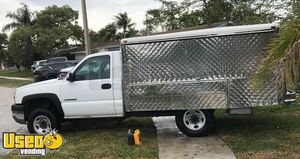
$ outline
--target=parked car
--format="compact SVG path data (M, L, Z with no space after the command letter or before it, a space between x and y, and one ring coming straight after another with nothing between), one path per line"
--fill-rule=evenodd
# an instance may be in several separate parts
M70 71L73 71L71 70L75 67L73 66L69 67L68 67L60 70L58 77L60 79L66 78L65 77Z
M124 118L134 116L138 117L167 116L174 116L179 130L188 136L205 136L212 130L214 123L214 109L226 109L228 113L245 114L250 114L253 107L260 106L277 105L287 99L282 97L286 91L280 88L278 83L283 81L270 80L265 87L251 92L250 83L251 77L258 67L265 53L265 48L271 39L277 34L273 24L264 24L262 25L238 26L198 30L183 32L124 39L121 41L122 51L104 52L88 55L63 79L55 79L25 86L16 89L14 105L11 110L15 121L22 124L26 124L30 133L48 134L51 129L59 129L61 122L71 119L88 118ZM49 65L46 71L58 65ZM295 100L295 96L291 96L291 100Z
M52 58L47 59L47 63L61 62L65 62L69 60L65 57L54 57Z
M77 64L82 60L68 60L68 62L76 64Z
M82 60L68 60L68 62L74 64L74 66L69 67L65 68L60 70L58 77L60 79L66 78L65 77L71 70L72 72L72 68L73 69L75 65L76 65Z
M45 64L47 61L48 60L41 60L39 61L35 61L31 67L32 72L33 71L40 66Z
M45 65L41 66L40 66L35 70L33 74L34 78L34 81L37 82L46 80L53 79L57 78L61 69L73 66L77 65L76 64L71 62L56 62L52 63L46 63Z

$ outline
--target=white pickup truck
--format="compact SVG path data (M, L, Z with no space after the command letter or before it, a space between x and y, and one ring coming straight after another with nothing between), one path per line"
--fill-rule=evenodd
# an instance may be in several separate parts
M15 103L12 107L13 117L17 123L27 124L30 133L47 134L52 128L59 129L60 123L68 119L89 118L105 118L110 117L121 118L133 116L154 116L175 115L178 128L188 136L205 136L212 129L214 121L213 113L215 109L240 110L251 110L253 106L278 104L282 94L276 87L274 80L270 81L269 85L259 91L252 91L249 84L252 75L256 70L264 54L264 48L272 37L276 34L276 26L269 24L258 25L240 26L206 29L125 39L121 40L121 51L103 52L89 55L76 65L65 78L45 81L24 86L16 89L15 96Z

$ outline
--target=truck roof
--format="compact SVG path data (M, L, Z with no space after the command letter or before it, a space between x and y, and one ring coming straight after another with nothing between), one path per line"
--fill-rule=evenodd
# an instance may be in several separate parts
M193 38L216 36L230 35L239 34L252 33L273 31L274 29L278 28L278 24L257 24L255 25L251 25L233 26L221 27L204 29L200 29L196 30L179 32L173 33L164 34L147 36L143 36L130 38L126 38L121 40L121 44L143 43L146 42L164 41L175 40Z
M120 51L102 51L104 52L99 52L88 55L84 57L84 59L91 58L91 57L95 57L103 55L114 54L120 53ZM81 60L77 63L82 63L80 62L85 61L83 59Z

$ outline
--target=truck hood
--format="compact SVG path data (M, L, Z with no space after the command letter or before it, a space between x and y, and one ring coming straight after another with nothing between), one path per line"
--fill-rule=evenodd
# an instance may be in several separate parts
M60 94L60 88L62 80L54 79L50 80L31 84L21 87L17 88L15 94L15 103L20 104L18 103L22 103L22 99L26 96L32 95L43 94L54 94L58 96L59 98Z
M56 79L51 79L53 80L48 80L44 81L31 84L20 87L17 88L16 91L20 91L21 90L35 87L46 86L50 86L58 82L60 80Z

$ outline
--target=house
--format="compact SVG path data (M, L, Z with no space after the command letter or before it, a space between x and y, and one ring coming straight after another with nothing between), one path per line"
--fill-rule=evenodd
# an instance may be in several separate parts
M54 55L61 56L65 56L70 60L79 60L83 59L86 55L85 46L72 46L74 47L60 49L54 52ZM109 51L115 51L120 50L119 42L117 41L112 41L114 42L95 43L91 44L91 52L93 53Z

